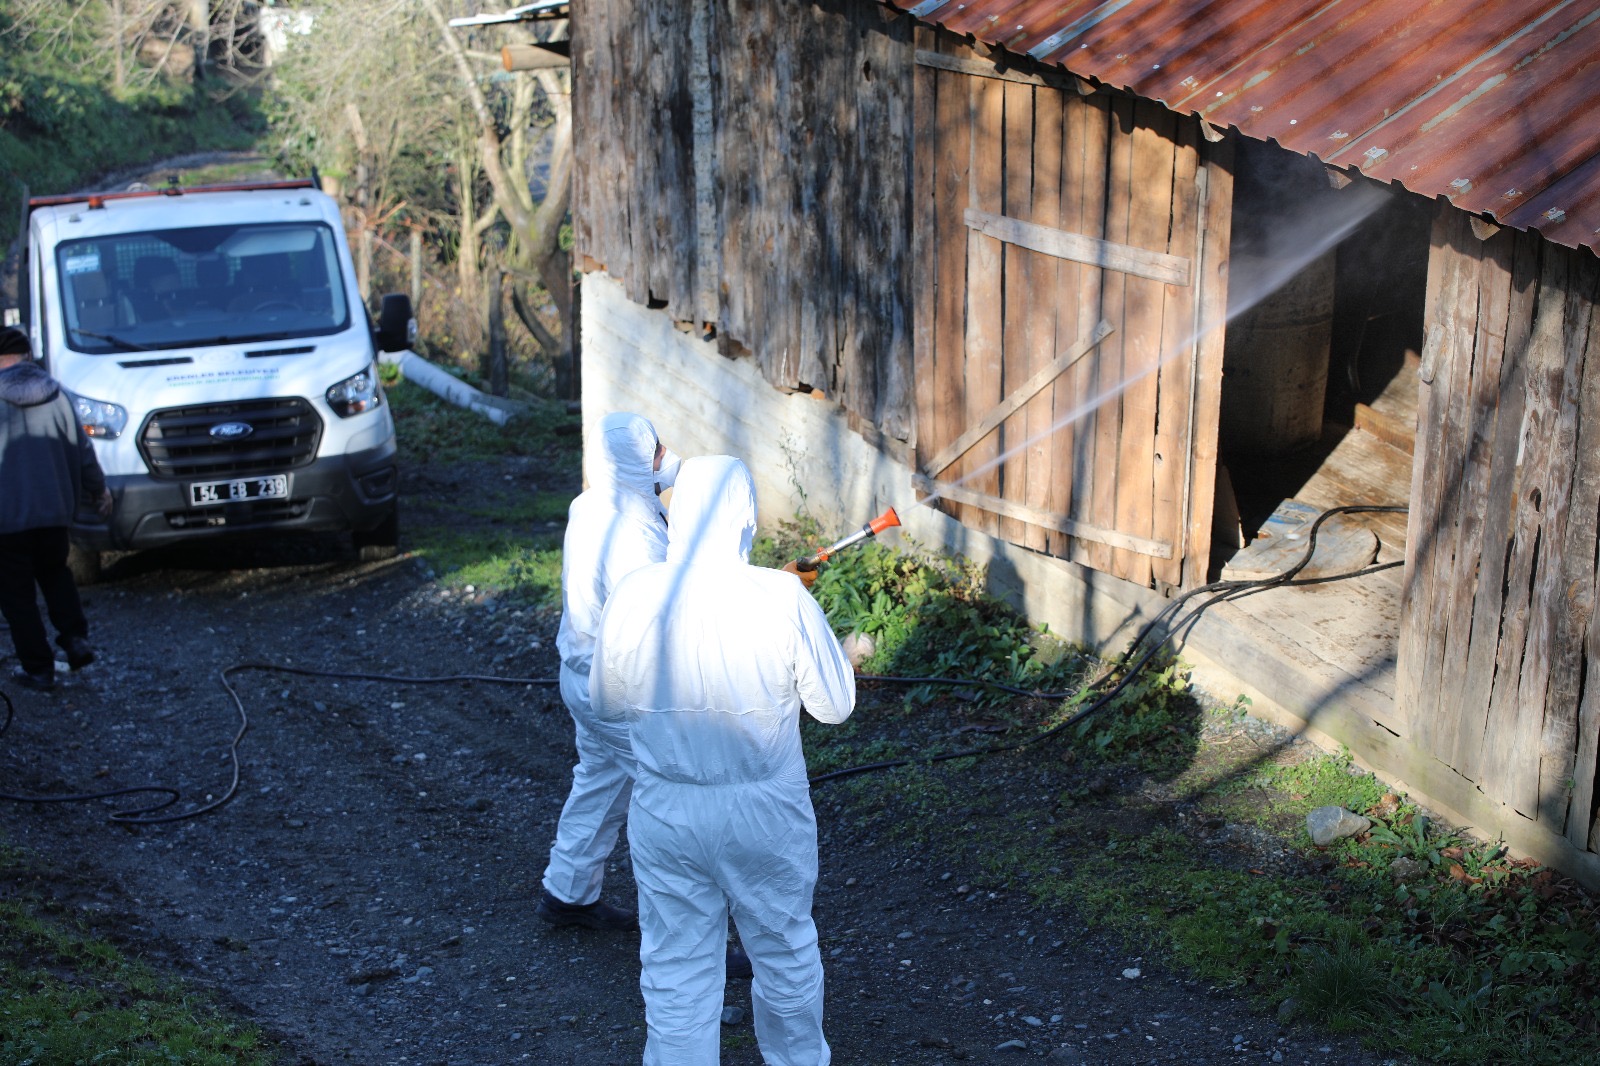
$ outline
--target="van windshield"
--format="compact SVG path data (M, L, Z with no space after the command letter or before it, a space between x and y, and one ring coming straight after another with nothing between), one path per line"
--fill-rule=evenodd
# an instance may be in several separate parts
M333 234L326 225L308 222L205 226L102 236L60 243L56 251L68 347L87 354L108 354L324 335L348 328L349 310Z

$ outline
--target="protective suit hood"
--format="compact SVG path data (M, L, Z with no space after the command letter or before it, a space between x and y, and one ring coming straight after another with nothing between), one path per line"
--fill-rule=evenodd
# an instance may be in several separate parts
M585 453L584 461L585 473L590 487L617 498L624 494L639 497L653 505L655 501L655 484L654 457L659 438L651 422L642 416L624 412L606 414L600 421Z
M756 501L753 480L743 461L727 456L703 456L685 460L677 477L673 495L673 515L668 537L667 562L687 564L714 564L747 563L756 530Z

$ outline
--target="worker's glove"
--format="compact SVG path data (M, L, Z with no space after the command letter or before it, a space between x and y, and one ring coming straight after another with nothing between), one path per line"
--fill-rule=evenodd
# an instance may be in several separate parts
M96 511L103 518L110 518L113 508L113 497L110 489L103 489L99 498L96 502Z
M802 571L798 566L796 561L789 561L781 569L798 577L805 588L809 591L817 578L819 571L815 569Z

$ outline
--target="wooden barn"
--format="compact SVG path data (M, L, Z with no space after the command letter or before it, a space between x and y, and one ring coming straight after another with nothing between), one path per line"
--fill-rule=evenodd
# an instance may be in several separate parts
M842 533L892 504L915 544L981 562L993 588L1054 631L1114 650L1175 595L1220 578L1272 574L1302 555L1312 516L1333 507L1390 507L1330 519L1310 572L1364 575L1219 603L1188 632L1184 652L1210 689L1333 743L1451 817L1600 887L1600 614L1594 611L1600 487L1600 125L1575 119L1597 95L1600 13L1573 0L1483 0L1465 21L1453 5L1345 0L963 0L572 0L576 248L581 266L584 417L624 408L649 414L680 454L731 452L752 466L767 523L802 510Z

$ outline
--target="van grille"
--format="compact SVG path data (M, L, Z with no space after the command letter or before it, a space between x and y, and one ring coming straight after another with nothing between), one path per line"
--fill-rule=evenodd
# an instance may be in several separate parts
M185 479L234 477L304 466L315 459L322 429L321 418L306 400L295 397L161 409L150 414L140 432L139 449L154 476ZM253 431L243 438L225 439L211 435L212 427L229 422L247 423Z

